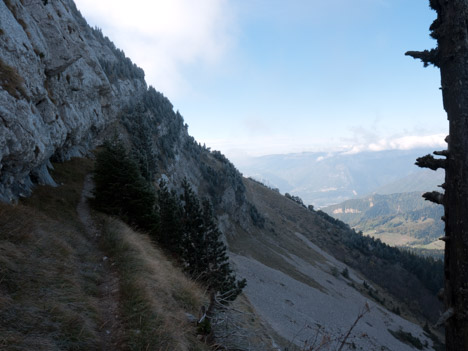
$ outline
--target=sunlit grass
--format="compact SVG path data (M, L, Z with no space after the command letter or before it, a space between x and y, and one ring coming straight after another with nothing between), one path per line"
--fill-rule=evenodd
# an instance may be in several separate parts
M132 350L190 350L204 347L196 338L194 326L188 323L185 311L197 315L202 304L206 302L202 289L171 264L161 251L154 246L147 235L137 233L118 220L103 218L104 235L101 241L116 263L121 280L121 289L123 313L126 326L126 342Z

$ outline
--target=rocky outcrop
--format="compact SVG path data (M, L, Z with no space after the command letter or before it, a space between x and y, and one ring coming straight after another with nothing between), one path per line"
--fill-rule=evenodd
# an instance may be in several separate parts
M11 201L19 196L26 196L34 183L45 184L55 184L48 173L49 160L64 160L74 156L82 155L101 141L106 128L115 121L120 110L132 100L147 91L143 71L132 64L100 31L89 27L71 0L50 1L45 5L42 0L1 0L0 5L0 200Z

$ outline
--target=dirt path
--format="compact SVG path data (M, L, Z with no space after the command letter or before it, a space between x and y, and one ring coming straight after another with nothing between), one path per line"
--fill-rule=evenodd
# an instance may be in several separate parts
M80 219L83 224L90 239L96 243L96 252L101 258L102 262L99 269L102 273L102 278L99 287L99 306L101 318L103 322L99 327L102 343L102 350L117 350L121 349L122 344L123 326L119 314L119 305L120 287L119 277L117 271L113 266L112 260L107 257L98 247L98 241L101 234L94 221L91 215L91 211L87 199L92 196L93 184L91 175L87 175L85 179L80 201L77 207L77 212Z

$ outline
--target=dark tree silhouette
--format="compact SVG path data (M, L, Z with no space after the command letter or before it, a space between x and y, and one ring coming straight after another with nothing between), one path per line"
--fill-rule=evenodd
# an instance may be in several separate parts
M426 193L424 197L428 200L443 205L446 213L442 218L445 222L445 237L441 238L445 243L445 261L444 265L445 283L443 297L446 310L442 315L438 324L445 324L446 336L446 350L451 351L468 350L468 25L468 0L430 0L430 5L437 13L437 18L430 27L432 37L437 40L437 48L429 51L417 52L406 52L410 56L422 60L425 66L432 64L440 68L443 105L449 119L449 135L446 140L448 144L448 150L434 152L435 155L445 157L446 159L435 158L430 155L417 159L417 164L421 167L426 167L431 169L444 168L446 173L445 182L441 187L446 190L444 194L437 192Z
M182 185L183 192L181 196L183 204L182 224L183 230L181 242L181 255L185 265L185 270L194 278L202 282L207 286L210 293L222 302L227 303L234 300L242 291L246 284L245 279L238 281L230 266L225 244L221 241L221 233L218 228L216 223L211 204L207 199L201 203L186 179L184 179Z
M155 210L156 200L154 191L151 186L142 176L138 165L128 153L121 142L115 140L111 142L106 142L102 151L97 155L96 166L94 172L94 177L95 187L93 205L100 211L119 217L127 223L150 233L156 232L158 227L158 219Z
M159 188L157 192L157 200L160 224L158 238L159 243L167 250L176 256L182 254L180 246L182 238L182 225L181 220L183 213L180 201L175 191L169 191L166 181L161 180L159 184Z

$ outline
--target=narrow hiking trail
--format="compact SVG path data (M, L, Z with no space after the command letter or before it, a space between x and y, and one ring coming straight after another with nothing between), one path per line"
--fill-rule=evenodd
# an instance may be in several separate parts
M102 322L99 328L102 350L120 350L122 347L123 326L120 317L120 308L119 304L120 296L120 283L119 276L116 269L113 264L111 259L106 256L99 247L99 240L101 233L94 221L91 215L91 210L89 205L88 198L92 197L92 191L94 186L90 173L85 178L79 204L77 206L77 212L79 217L85 228L90 241L94 243L96 252L101 262L97 268L101 276L99 287L99 312Z

